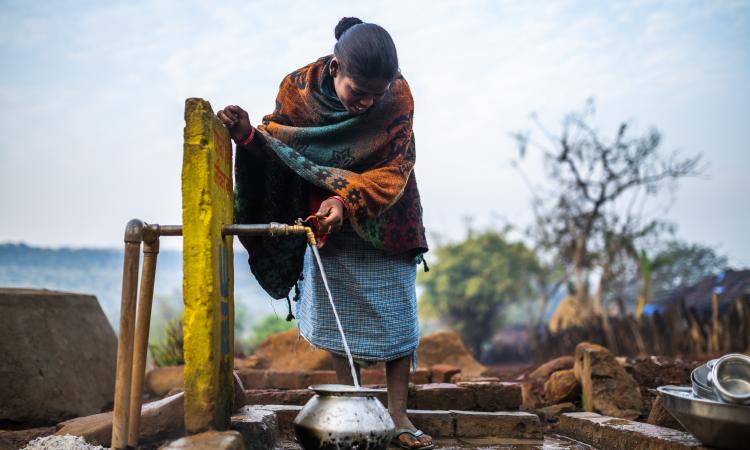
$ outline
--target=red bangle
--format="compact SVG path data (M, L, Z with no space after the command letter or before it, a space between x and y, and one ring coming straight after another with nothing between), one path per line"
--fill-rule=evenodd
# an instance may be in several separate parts
M238 144L241 145L248 145L253 139L255 135L255 131L256 131L254 127L251 127L251 131L247 137Z
M348 208L343 198L339 196L331 196L333 197L329 197L329 199L334 199L338 201L342 204L344 211L344 215L348 214L347 213Z

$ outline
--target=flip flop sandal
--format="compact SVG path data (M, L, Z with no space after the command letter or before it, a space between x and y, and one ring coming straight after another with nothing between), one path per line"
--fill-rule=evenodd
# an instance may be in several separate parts
M398 429L391 443L401 448L409 450L429 450L434 448L434 443L426 444L428 445L414 447L404 443L398 438L404 434L408 434L416 439L425 434L422 430L417 430L413 431L408 429Z

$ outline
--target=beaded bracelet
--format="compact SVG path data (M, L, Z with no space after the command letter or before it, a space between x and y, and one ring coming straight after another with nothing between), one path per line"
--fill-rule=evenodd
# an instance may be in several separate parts
M249 144L253 139L254 138L256 129L253 127L251 127L251 131L247 137L238 144L244 146Z
M348 210L348 208L343 198L339 196L332 196L328 198L330 199L334 199L338 201L342 204L343 208L344 215L346 215Z

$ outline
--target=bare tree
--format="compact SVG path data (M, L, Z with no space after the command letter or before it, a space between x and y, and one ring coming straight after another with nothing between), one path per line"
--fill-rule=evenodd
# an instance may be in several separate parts
M671 226L661 216L645 212L646 203L665 189L674 188L677 179L702 173L701 156L684 157L677 151L666 153L660 150L661 134L653 127L640 136L630 137L627 123L622 122L612 139L605 138L591 124L594 113L594 103L590 99L581 113L569 114L564 121L561 134L553 134L534 116L535 132L544 138L539 142L530 131L514 133L521 159L532 149L542 152L548 186L534 190L533 204L536 220L533 230L540 247L546 250L565 267L565 277L570 282L578 310L602 316L609 346L615 347L616 343L611 334L604 303L608 286L616 276L618 260L638 257L636 246ZM596 287L592 292L592 281Z

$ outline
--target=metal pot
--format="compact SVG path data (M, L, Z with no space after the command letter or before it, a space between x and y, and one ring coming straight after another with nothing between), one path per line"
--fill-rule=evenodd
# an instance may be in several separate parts
M307 402L294 421L294 427L298 442L304 450L323 449L334 449L383 450L387 449L395 431L395 426L387 410L375 396L383 390L358 388L353 386L329 384L309 387L317 394Z

